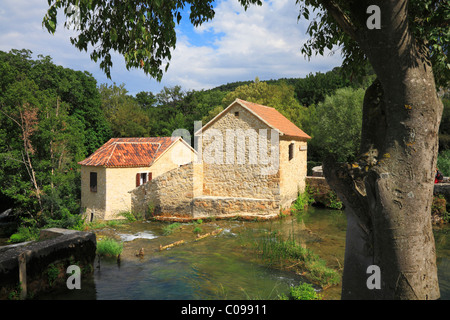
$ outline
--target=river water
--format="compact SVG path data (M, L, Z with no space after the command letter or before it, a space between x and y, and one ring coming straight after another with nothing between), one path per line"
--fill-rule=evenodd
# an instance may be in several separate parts
M342 274L344 254L346 220L343 211L311 208L300 217L289 216L273 221L259 222L218 220L196 224L182 224L182 228L166 236L162 228L169 223L159 222L138 222L106 228L96 231L98 239L108 236L123 241L124 248L119 262L115 259L97 258L94 265L95 271L91 276L82 277L81 290L72 290L64 289L36 297L36 299L59 299L136 300L140 299L153 300L217 300L234 299L238 300L269 299L277 299L279 295L288 293L290 286L297 285L306 280L301 276L288 270L280 270L263 261L255 249L255 243L264 233L276 231L294 237L296 241L309 248L326 261L328 266L337 270ZM450 300L450 225L434 228L436 241L438 270L441 292L441 299ZM320 292L325 300L340 300L340 284ZM196 241L194 227L200 227L202 234L221 228L221 233ZM162 251L158 248L180 240L184 240L183 244ZM136 255L141 249L145 252L143 258Z

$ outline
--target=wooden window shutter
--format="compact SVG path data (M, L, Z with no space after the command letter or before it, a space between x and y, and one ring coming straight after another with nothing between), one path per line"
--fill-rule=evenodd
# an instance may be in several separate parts
M137 173L136 176L136 187L140 186L140 173Z
M148 172L148 181L151 181L152 179L152 172Z
M291 143L289 146L289 160L292 160L294 156L294 143Z

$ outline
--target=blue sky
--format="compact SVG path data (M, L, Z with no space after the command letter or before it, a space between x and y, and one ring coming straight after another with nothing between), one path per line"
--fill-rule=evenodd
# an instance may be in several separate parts
M309 61L302 56L300 49L308 38L306 31L308 21L297 21L298 7L293 0L264 1L263 6L252 6L246 12L236 0L220 0L215 3L215 18L195 29L190 23L187 15L183 16L181 23L177 29L177 44L172 56L169 69L160 83L144 74L140 69L127 70L122 57L116 53L112 54L114 64L111 73L112 79L108 80L97 64L90 60L88 52L80 52L70 44L69 38L74 32L63 27L64 16L58 15L59 23L55 35L50 34L42 28L42 20L47 8L47 0L2 0L0 11L0 50L7 52L12 49L31 49L35 58L39 54L51 56L55 64L74 69L89 71L97 80L98 84L105 83L125 84L126 89L132 94L142 91L157 93L165 86L170 87L179 85L185 90L196 90L207 89L231 82L253 80L257 77L262 80L296 77L303 77L312 72L325 72L341 64L342 59L339 54L312 57Z

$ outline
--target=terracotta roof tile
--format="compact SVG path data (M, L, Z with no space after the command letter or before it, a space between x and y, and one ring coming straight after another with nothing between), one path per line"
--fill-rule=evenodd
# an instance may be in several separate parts
M238 103L252 113L262 121L266 123L268 126L277 130L282 134L288 136L294 137L298 137L302 139L311 139L311 137L299 128L274 108L265 106L240 99L236 99L236 100L214 118L197 131L195 134L196 135L200 134L214 123L225 114L226 114L231 107L236 103Z
M290 136L298 137L308 139L312 138L304 132L293 123L280 113L280 112L273 108L250 102L239 99L237 99L237 103L238 102L246 107L272 127L278 130L285 135Z
M151 137L147 138L112 138L91 155L87 158L77 164L89 166L120 167L132 167L149 166L166 150L175 142L171 137Z

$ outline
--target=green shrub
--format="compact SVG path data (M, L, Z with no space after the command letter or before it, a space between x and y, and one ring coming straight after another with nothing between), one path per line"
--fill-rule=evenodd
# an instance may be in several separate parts
M310 190L309 186L307 185L304 192L299 194L297 199L291 206L291 211L294 213L300 213L304 212L307 208L309 206L313 203L314 203L314 199Z
M80 214L71 214L68 209L62 208L57 212L55 212L53 216L44 218L45 222L43 228L60 228L78 230L80 231L84 229L84 220Z
M128 211L123 211L125 212L121 212L118 214L127 220L125 221L131 222L135 222L137 220L135 215L132 212Z
M320 300L321 296L317 294L317 293L311 284L306 283L302 283L302 284L290 288L290 298L293 300Z
M48 281L50 286L53 286L60 273L59 267L53 264L50 264L48 267L47 271Z
M118 214L123 217L129 222L142 221L146 220L149 213L143 213L131 211L125 211Z
M28 227L22 226L18 228L17 232L11 235L8 242L13 243L17 243L36 240L39 238L39 229L32 227Z
M111 238L106 238L99 240L97 243L97 252L100 256L115 257L116 257L122 253L123 248L123 244Z
M328 208L341 210L342 208L343 210L343 204L339 199L337 195L334 191L332 191L332 190L328 192L327 197L327 201L328 203L326 205Z

